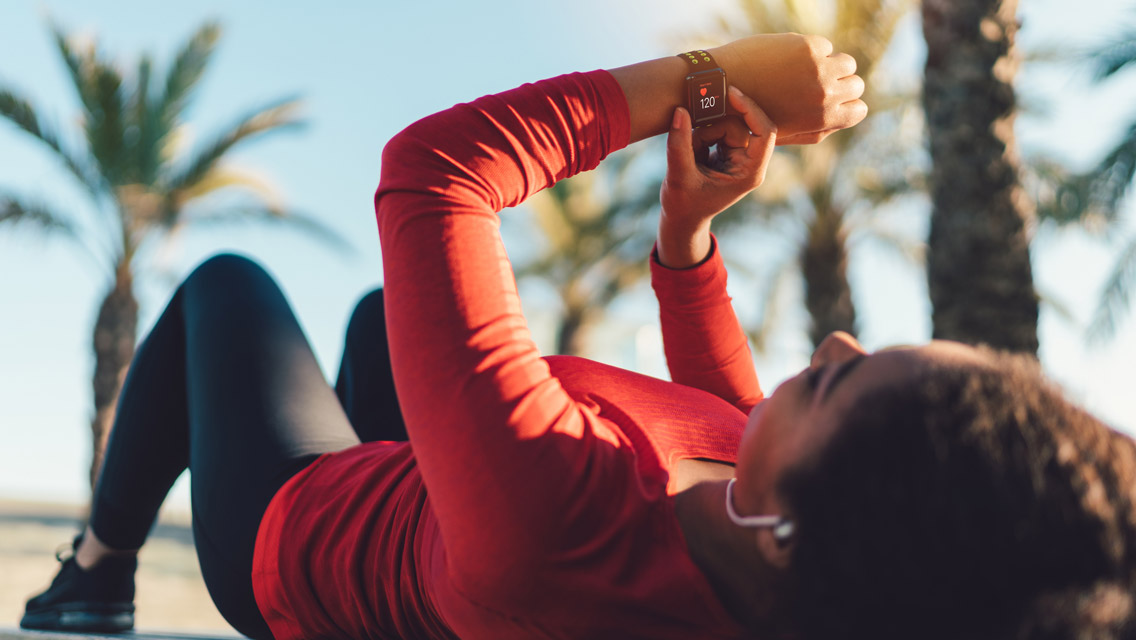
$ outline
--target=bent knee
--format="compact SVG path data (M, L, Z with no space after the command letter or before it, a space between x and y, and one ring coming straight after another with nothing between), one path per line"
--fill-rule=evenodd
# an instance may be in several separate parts
M368 336L378 329L385 327L384 302L382 289L378 288L371 291L361 298L353 310L349 320L346 333L348 341Z
M258 285L272 280L261 264L250 258L236 253L221 253L209 257L195 268L185 280L185 286L192 288L203 287L213 291L224 288L238 288L254 284Z

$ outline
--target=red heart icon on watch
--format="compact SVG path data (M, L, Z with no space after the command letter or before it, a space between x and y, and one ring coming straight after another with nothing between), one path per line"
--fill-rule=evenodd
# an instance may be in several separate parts
M707 92L707 89L704 87L700 89L700 94L703 96L705 96Z

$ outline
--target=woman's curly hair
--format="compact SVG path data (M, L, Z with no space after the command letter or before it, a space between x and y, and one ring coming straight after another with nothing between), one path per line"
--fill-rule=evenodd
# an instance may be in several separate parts
M1059 390L1044 379L1034 359L985 350L987 364L931 367L901 384L870 391L857 400L829 444L785 475L779 488L797 523L787 594L790 610L805 638L917 638L1136 639L1134 593L1136 558L1136 446L1066 399Z

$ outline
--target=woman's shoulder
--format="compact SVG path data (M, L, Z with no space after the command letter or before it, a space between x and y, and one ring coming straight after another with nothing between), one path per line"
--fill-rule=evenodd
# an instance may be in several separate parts
M575 401L616 426L634 443L641 438L647 439L665 469L670 470L680 459L701 458L733 463L747 416L731 404L709 392L583 358L568 356L551 356L545 358L552 374Z

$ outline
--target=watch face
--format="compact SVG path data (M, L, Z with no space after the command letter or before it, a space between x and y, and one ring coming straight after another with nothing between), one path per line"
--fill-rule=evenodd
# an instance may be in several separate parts
M713 120L725 115L726 111L725 90L726 92L725 72L719 68L693 74L686 78L689 95L689 104L692 120L694 126Z

